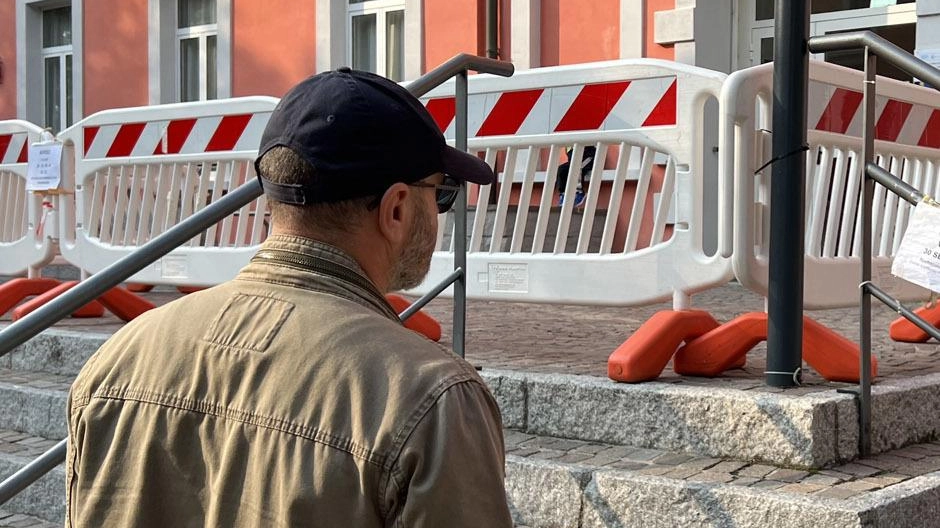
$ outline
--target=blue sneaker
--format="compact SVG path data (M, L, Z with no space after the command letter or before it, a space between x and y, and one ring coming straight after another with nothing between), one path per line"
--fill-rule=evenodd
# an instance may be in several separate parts
M583 191L579 190L577 192L576 190L575 200L573 204L573 207L577 208L583 205L585 200L585 194Z

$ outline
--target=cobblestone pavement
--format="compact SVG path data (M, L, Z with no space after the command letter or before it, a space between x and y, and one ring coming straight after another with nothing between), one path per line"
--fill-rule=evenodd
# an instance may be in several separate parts
M831 468L814 471L795 470L767 465L681 454L645 448L639 448L533 435L517 431L507 430L505 436L507 455L583 466L592 469L620 469L643 475L658 476L691 482L729 484L802 495L811 495L835 499L847 499L885 488L940 469L940 442L919 444Z
M27 528L59 528L61 525L53 523L36 518L21 514L17 514L0 510L0 527Z
M467 308L467 359L481 367L538 372L576 374L605 377L607 356L657 311L671 308L670 303L634 308L532 304L485 301L469 301ZM888 336L888 326L898 315L876 301L873 305L873 350L879 362L879 379L893 379L940 372L940 344L933 342L925 344L894 343ZM709 311L719 322L726 322L744 313L763 310L764 300L733 281L722 287L706 291L693 297L693 308ZM694 378L675 375L668 365L659 381L706 386L719 385L746 389L773 390L763 386L766 346L762 342L749 353L746 367L729 371L717 379ZM858 308L850 308L806 312L809 316L853 341L857 341L859 326ZM112 333L121 327L121 322L113 316L93 319L66 319L57 324L58 328ZM451 344L451 299L435 299L426 308L427 312L441 321L444 333L442 343ZM823 380L807 365L804 371L804 388L791 391L796 394L844 385ZM168 288L159 288L143 295L158 306L179 297L180 293ZM8 313L0 321L9 320Z

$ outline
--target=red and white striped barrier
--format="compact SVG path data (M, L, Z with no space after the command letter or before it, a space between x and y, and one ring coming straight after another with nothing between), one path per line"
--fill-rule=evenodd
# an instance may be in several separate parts
M31 143L38 141L42 129L35 125L24 121L10 120L0 122L0 198L0 275L18 275L27 273L31 276L37 276L38 268L52 260L56 249L55 242L45 229L41 229L47 208L43 208L43 195L26 190L28 148Z
M731 275L728 259L706 255L703 249L703 146L702 113L707 100L718 96L724 74L665 61L629 60L536 69L520 72L509 78L481 75L468 78L468 147L497 169L499 180L495 186L469 186L470 206L467 283L469 297L518 301L610 305L641 305L672 299L677 308L687 308L690 294L727 282ZM424 292L453 271L453 219L450 213L440 217L439 243L427 281L415 291ZM452 141L456 125L453 81L428 93L422 100L447 138ZM570 160L565 196L574 197L586 146L596 149L583 204L575 209L570 198L560 207L556 184L559 165Z
M862 72L819 61L810 61L806 199L805 277L804 302L807 309L857 306L860 277L860 217L858 205L862 179L861 168ZM743 285L765 296L768 290L769 230L769 166L755 176L755 171L770 158L772 75L772 63L732 73L722 91L722 134L720 142L720 174L735 183L722 198L734 207L722 206L723 255L733 256L735 275ZM940 95L937 91L881 77L877 82L875 150L877 163L932 196L940 192L940 162L936 148L940 146ZM895 195L878 186L873 209L873 281L903 300L926 300L928 292L890 275L891 262L905 230L911 207Z
M87 273L96 273L255 176L253 163L264 127L278 100L267 97L244 98L104 111L86 118L58 136L75 152L74 178L64 183L75 191L74 209L64 210L61 249L64 257ZM263 196L134 276L134 283L209 286L230 279L245 265L267 234L266 208Z

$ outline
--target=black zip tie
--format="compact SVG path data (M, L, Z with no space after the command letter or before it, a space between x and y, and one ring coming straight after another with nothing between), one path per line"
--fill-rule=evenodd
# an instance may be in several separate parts
M757 174L770 165L776 162L797 154L803 152L807 151L811 148L805 144L797 149L781 156L776 157L772 158L754 171L755 176Z

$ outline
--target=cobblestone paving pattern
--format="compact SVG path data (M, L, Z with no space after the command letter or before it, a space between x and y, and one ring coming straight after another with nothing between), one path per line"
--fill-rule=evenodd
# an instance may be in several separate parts
M692 482L728 484L802 495L812 495L834 499L846 499L881 489L940 469L940 442L913 445L876 456L821 470L805 471L739 461L717 459L657 450L533 435L508 429L505 433L506 453L515 456L597 468L626 470L642 475L659 476Z
M610 353L657 311L672 308L670 303L634 308L534 304L485 301L469 301L467 308L467 358L476 365L489 368L534 372L575 374L606 377L606 362ZM888 326L898 315L878 302L873 302L873 351L879 362L879 379L895 379L940 372L940 344L933 342L925 344L894 343L888 336ZM711 379L677 376L668 365L659 381L698 386L723 387L771 392L784 392L764 385L766 345L762 343L749 352L745 368L727 371L721 378ZM693 297L692 307L710 312L722 324L742 314L763 309L764 299L733 282L721 287L706 291ZM858 308L808 311L809 316L853 341L858 338ZM122 323L111 315L95 319L66 319L57 324L57 328L113 334ZM435 299L425 309L442 323L443 331L442 343L450 345L452 308L450 299ZM786 390L787 395L798 395L845 385L826 382L807 365L804 371L804 387ZM159 306L181 295L165 286L143 295ZM0 322L10 319L6 314Z

